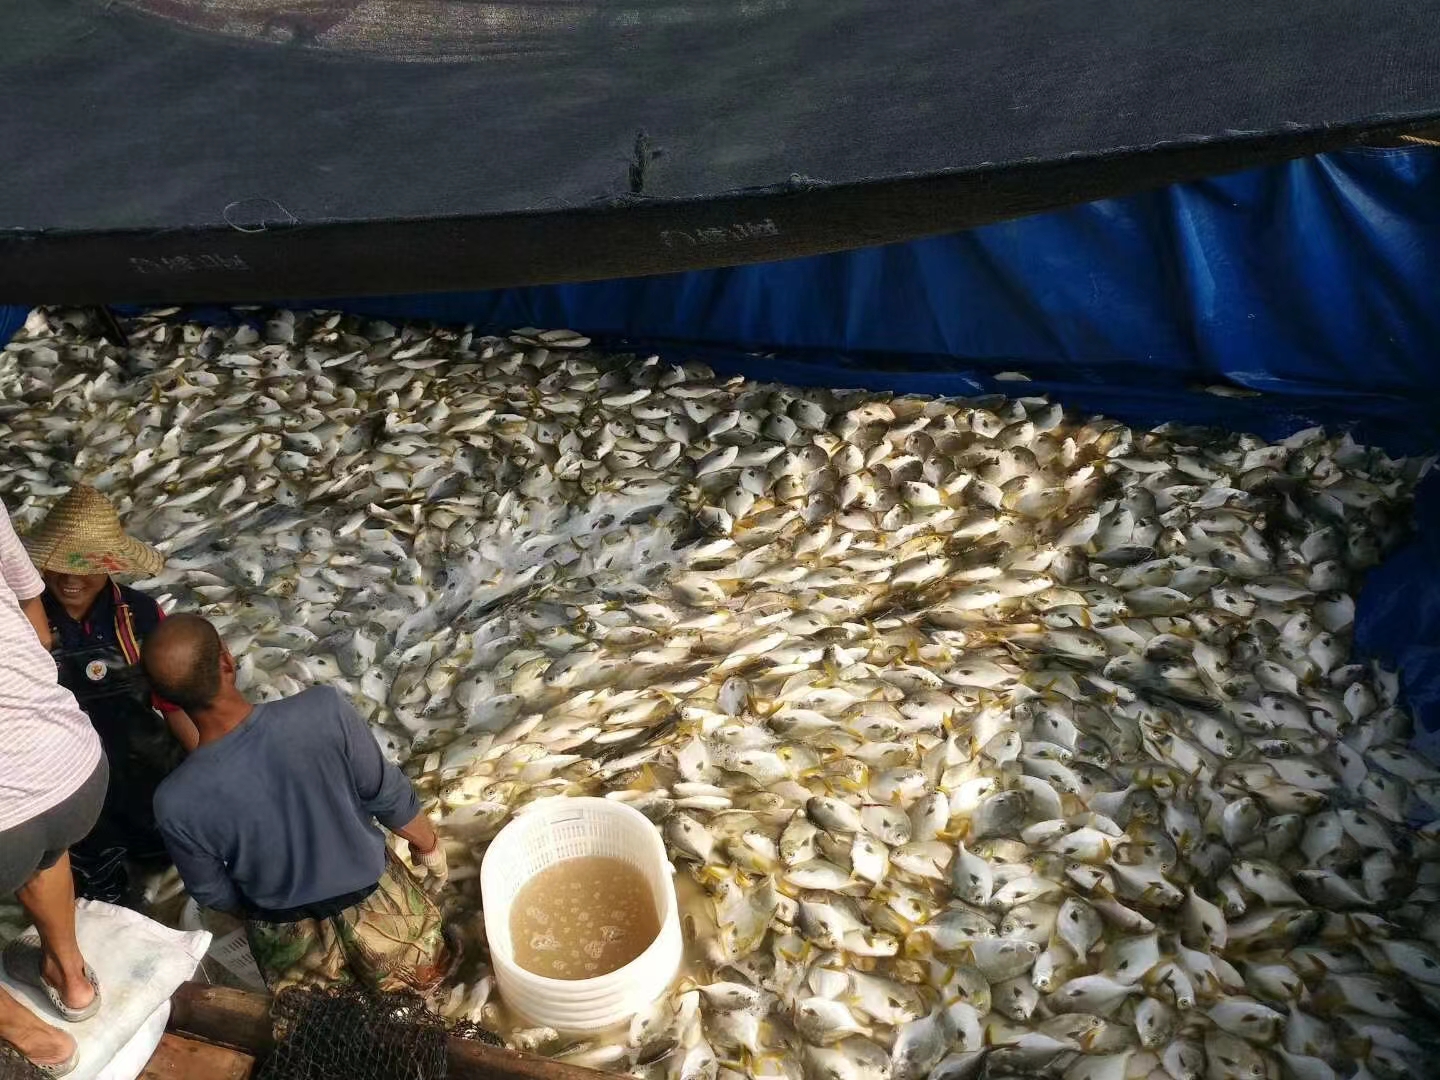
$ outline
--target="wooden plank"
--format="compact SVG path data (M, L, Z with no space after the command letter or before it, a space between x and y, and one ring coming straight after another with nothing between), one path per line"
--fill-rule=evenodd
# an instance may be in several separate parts
M186 982L172 998L170 1028L215 1043L236 1048L258 1056L271 1049L270 997L236 989ZM450 1080L594 1080L606 1074L541 1057L452 1037L447 1042Z
M256 1060L250 1055L234 1050L167 1032L141 1075L140 1080L250 1080Z
M188 982L178 989L171 999L171 1013L168 1025L172 1030L185 1033L219 1045L233 1047L250 1054L260 1056L272 1047L272 1028L269 1014L271 1001L268 996L225 987Z
M602 1077L614 1078L612 1074L559 1062L542 1056L491 1046L470 1039L448 1038L447 1050L450 1080L488 1080L499 1077L510 1078L514 1080L598 1080Z

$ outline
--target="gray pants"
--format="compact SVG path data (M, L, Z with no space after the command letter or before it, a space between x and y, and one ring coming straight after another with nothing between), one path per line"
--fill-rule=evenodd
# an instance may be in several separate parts
M88 835L100 815L109 779L108 764L103 754L96 768L79 789L60 803L35 817L0 832L0 895L8 895L21 887L38 871L53 867L68 848Z

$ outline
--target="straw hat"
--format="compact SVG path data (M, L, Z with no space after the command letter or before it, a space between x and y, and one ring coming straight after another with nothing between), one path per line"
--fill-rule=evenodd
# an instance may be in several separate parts
M121 573L148 576L158 573L164 565L164 555L150 546L125 535L116 511L109 501L93 487L84 484L75 486L52 507L46 517L22 539L37 569L64 573L85 574Z

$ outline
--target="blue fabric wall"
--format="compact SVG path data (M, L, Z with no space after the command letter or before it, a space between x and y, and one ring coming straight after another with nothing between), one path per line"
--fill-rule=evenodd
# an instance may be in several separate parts
M1071 406L1145 424L1180 419L1279 436L1314 423L1348 427L1360 439L1402 454L1440 451L1440 172L1440 153L1420 147L1402 150L1352 150L906 244L777 263L657 277L475 293L324 301L374 315L468 322L487 330L566 326L606 341L702 356L718 368L800 383L944 393L1046 391ZM1440 485L1430 484L1419 508L1421 539L1373 574L1362 595L1357 637L1361 649L1403 666L1407 690L1427 728L1440 731L1440 533ZM1218 385L1261 393L1249 398L1218 396L1201 388ZM994 381L1004 371L1024 372L1030 384Z
M1440 153L1418 149L1354 150L906 244L769 264L647 278L485 292L343 301L346 308L499 328L567 326L602 338L705 347L721 357L738 349L781 354L756 369L804 382L941 392L985 386L987 373L1018 368L1077 403L1145 420L1213 417L1229 426L1286 428L1314 417L1360 425L1371 440L1398 447L1440 446L1427 404L1440 395L1440 307L1432 296L1440 255ZM1274 399L1241 404L1184 389L1218 382L1263 391Z
M0 306L0 342L6 342L23 326L26 315L26 309L13 306Z

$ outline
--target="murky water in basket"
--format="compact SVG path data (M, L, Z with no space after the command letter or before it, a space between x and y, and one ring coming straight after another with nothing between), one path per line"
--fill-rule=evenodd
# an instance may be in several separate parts
M518 894L511 909L511 934L517 963L528 971L547 977L570 980L594 978L616 970L640 955L654 941L660 927L650 886L642 872L622 860L588 855L559 862L530 879Z

